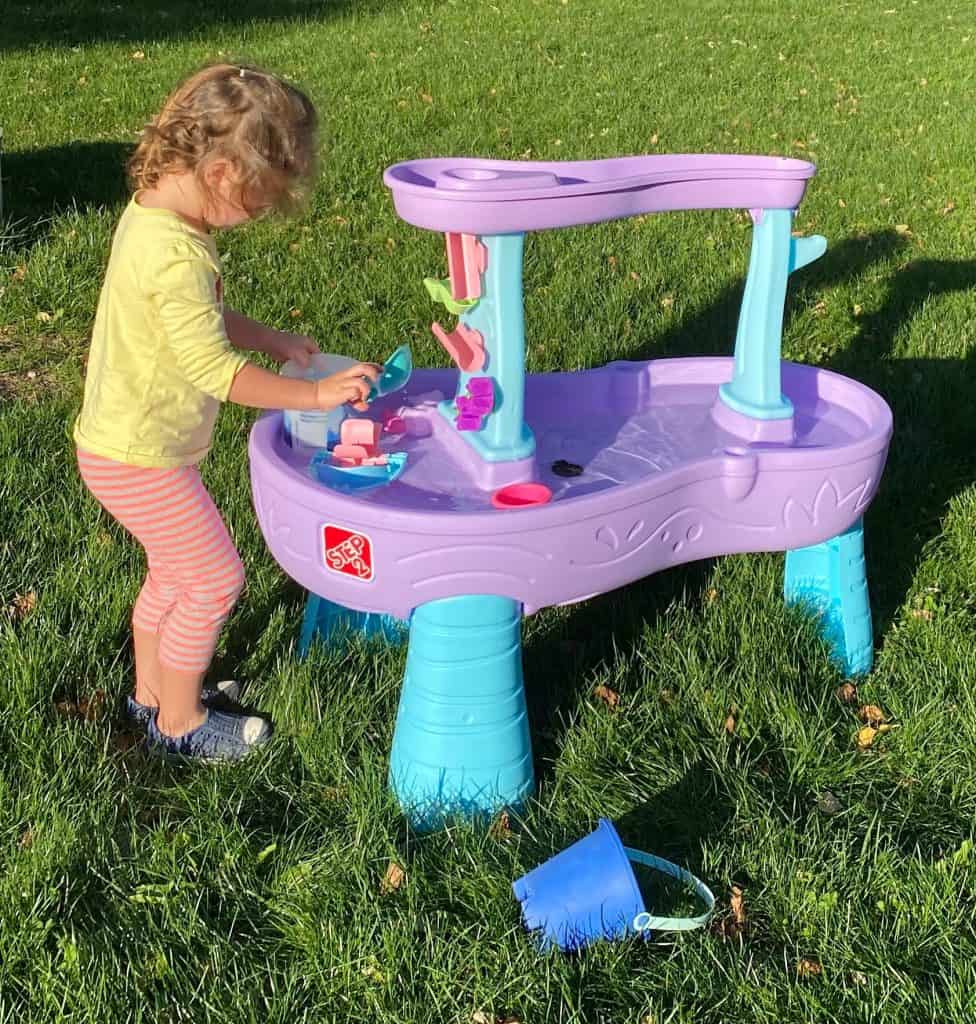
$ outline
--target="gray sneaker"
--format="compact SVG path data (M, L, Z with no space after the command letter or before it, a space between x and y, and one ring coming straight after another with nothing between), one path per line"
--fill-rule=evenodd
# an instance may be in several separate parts
M225 761L238 761L269 741L272 729L266 720L258 716L207 709L207 717L203 723L189 732L177 737L169 737L159 731L154 714L147 725L147 738L150 751L167 760L198 762Z

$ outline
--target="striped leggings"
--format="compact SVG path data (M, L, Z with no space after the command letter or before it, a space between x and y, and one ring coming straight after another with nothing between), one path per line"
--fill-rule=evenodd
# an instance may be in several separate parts
M135 467L77 450L81 477L94 498L146 549L148 572L133 610L133 626L159 635L159 661L166 667L186 672L202 672L209 666L220 631L244 585L243 566L225 526L195 466L166 469Z

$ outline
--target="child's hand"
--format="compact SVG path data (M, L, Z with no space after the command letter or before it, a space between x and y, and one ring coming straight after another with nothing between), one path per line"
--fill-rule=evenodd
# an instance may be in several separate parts
M270 334L263 350L275 360L282 363L292 360L303 370L310 365L311 356L319 352L319 346L311 337L283 332L276 331Z
M344 404L351 404L357 411L364 411L368 408L366 401L372 384L378 380L383 368L375 364L361 363L316 382L316 401L319 408L325 411L330 411Z

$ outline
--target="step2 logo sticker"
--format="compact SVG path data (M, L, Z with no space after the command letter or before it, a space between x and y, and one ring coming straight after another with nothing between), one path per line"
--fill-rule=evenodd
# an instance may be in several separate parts
M365 582L373 581L374 575L372 545L368 536L327 523L323 529L325 565L330 571L353 577Z

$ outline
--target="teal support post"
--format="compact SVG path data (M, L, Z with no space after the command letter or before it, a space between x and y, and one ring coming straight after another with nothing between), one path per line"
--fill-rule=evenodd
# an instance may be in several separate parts
M744 415L763 420L786 419L793 415L792 403L782 394L780 368L783 316L789 274L823 255L826 250L826 239L821 236L792 238L793 210L752 210L754 228L750 260L736 336L733 380L720 388L721 399L730 408Z
M486 268L483 277L482 295L475 306L461 314L461 322L482 335L487 356L485 368L475 374L462 374L458 393L464 395L470 376L488 376L494 383L495 407L480 431L463 431L461 435L487 462L515 461L531 457L535 450L534 438L524 419L525 349L522 274L524 234L479 237L487 252ZM455 414L454 402L444 402L440 409L446 417L453 421Z
M534 776L521 661L521 607L507 597L463 596L428 602L412 614L406 670L391 752L390 784L411 824L422 831L439 827L451 819L487 817L505 807L516 808L534 792Z
M368 639L379 638L393 645L399 645L406 635L407 623L388 615L354 611L309 592L297 653L300 659L305 659L313 642L318 639L327 644L335 643L343 638L358 634Z
M862 521L858 521L844 533L821 544L789 552L786 556L784 592L786 603L802 605L819 617L822 632L831 648L832 655L845 674L851 676L869 673L873 664L873 643L872 622L865 568Z

